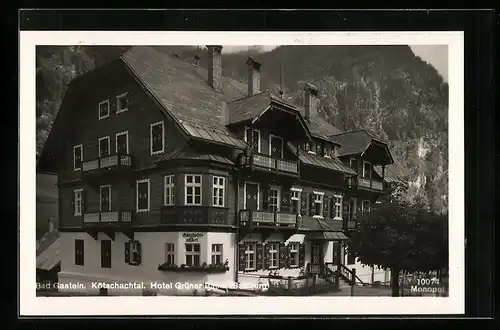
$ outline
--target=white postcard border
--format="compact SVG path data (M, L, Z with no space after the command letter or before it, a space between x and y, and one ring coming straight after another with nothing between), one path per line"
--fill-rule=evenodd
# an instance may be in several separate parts
M19 211L20 259L19 312L21 316L44 315L206 315L214 314L229 315L283 315L322 314L326 315L345 314L379 315L402 314L461 314L465 313L464 178L464 36L463 32L291 32L201 32L77 31L20 31L20 134L19 138L20 162L20 202ZM450 252L449 287L449 297L313 297L162 297L35 297L35 220L36 190L35 157L36 153L35 78L35 45L199 45L203 44L241 45L426 45L448 45L449 85L449 211L449 248Z

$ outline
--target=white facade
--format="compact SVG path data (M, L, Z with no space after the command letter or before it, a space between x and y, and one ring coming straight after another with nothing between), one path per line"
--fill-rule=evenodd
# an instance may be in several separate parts
M121 233L116 233L115 240L111 242L111 268L101 268L101 240L110 240L108 236L99 232L97 241L86 233L61 233L61 271L59 275L60 291L64 291L66 284L83 284L85 289L80 288L76 290L98 294L100 289L91 283L115 283L124 284L131 283L144 284L136 288L118 289L108 288L108 295L141 295L144 289L156 291L160 294L172 294L193 293L191 287L203 286L205 282L218 281L235 281L235 251L236 237L234 233L199 233L198 242L200 246L200 264L205 263L210 264L212 244L223 244L222 263L227 259L229 270L223 273L187 272L161 271L157 267L166 261L165 243L173 243L175 250L175 264L180 265L186 263L186 256L185 245L189 239L182 234L185 232L135 232L135 240L141 242L141 263L137 265L131 265L125 262L125 242L129 242L129 238ZM75 265L75 239L84 239L84 266ZM178 290L179 285L184 287ZM70 291L74 289L66 289Z

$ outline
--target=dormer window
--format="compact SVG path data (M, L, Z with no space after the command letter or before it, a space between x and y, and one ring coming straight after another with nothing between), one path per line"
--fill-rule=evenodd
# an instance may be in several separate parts
M323 156L327 158L331 158L330 156L331 152L331 148L330 146L325 144L323 148Z
M106 118L110 116L110 108L109 99L108 99L104 101L103 101L98 104L98 110L99 120L102 119Z
M322 149L322 145L321 143L317 143L316 146L316 154L318 155L322 155L323 153L322 151L323 147Z
M364 161L363 162L363 170L362 177L366 179L371 179L372 168L372 164L370 162Z
M311 149L311 144L310 142L306 142L304 145L304 150L307 152L313 151Z
M128 100L127 93L123 93L123 94L117 96L116 99L116 104L117 108L116 109L116 113L127 111L128 107Z
M334 147L333 145L330 151L330 157L333 158L337 157L337 148L334 144Z

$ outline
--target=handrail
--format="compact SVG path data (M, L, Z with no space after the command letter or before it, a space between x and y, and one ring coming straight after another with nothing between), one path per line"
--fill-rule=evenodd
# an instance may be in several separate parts
M342 275L345 279L347 281L352 285L352 279L353 275L352 271L343 264L340 264L340 273L338 274ZM358 284L365 285L365 284L356 274L355 279L356 280L357 280L355 284ZM348 276L347 276L342 272L345 271L350 275Z

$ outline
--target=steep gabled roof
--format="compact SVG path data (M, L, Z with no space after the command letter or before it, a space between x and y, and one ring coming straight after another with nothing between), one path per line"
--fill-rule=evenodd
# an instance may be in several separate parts
M246 85L226 77L221 77L222 83L222 92L215 91L207 82L208 70L162 53L151 47L136 46L130 49L121 58L154 96L158 99L162 106L178 120L190 121L198 124L218 127L222 126L221 121L221 115L224 102L228 102L245 96L246 90Z
M257 117L273 103L287 107L288 109L298 111L297 107L278 96L269 90L265 90L265 91L240 99L233 101L228 104L229 114L229 124L233 124L253 119Z
M312 135L318 138L325 140L333 141L329 138L332 135L339 134L343 133L343 131L331 124L324 118L318 113L312 113L309 121L306 120L307 125ZM298 107L299 112L305 117L305 108L301 107ZM334 141L333 142L338 143Z
M301 152L299 156L299 160L304 164L308 165L327 169L346 174L351 175L356 175L357 173L350 167L337 158L329 158L322 156L310 153L305 152ZM296 148L290 143L288 143L287 146L295 155L297 151Z
M388 144L386 142L376 137L371 133L364 129L359 129L361 130L357 130L338 134L329 136L330 139L340 144L341 146L339 149L339 156L351 155L360 154L364 152L368 147L372 141L376 141L385 145Z

